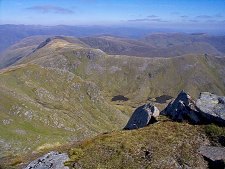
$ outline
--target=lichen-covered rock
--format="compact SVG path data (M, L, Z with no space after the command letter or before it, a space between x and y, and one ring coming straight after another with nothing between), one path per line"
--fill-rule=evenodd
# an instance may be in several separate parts
M224 159L225 161L225 148L223 147L207 146L201 146L199 149L199 153L204 156L208 158L213 161L220 160Z
M194 124L202 122L196 109L195 102L191 98L186 92L182 90L179 94L176 99L170 102L169 105L160 113L163 115L169 116L172 120L181 122L183 121L187 121Z
M225 167L225 148L223 147L206 146L202 146L199 148L199 152L208 162L209 168L224 169Z
M23 169L51 169L49 168L56 169L69 169L69 167L64 166L64 162L68 160L69 159L67 154L65 153L61 153L52 151L37 159L33 161L26 167Z
M194 124L208 124L212 123L225 126L225 97L212 94L208 92L202 92L196 102L193 100L191 98L186 92L182 91L181 91L177 98L171 102L169 104L161 113L163 115L169 116L172 120L181 122L183 121L187 121Z
M158 108L153 105L149 103L137 108L132 115L127 124L124 128L124 129L129 130L140 128L144 127L150 124L152 122L150 121L155 122L157 117L159 116L159 112Z
M212 94L208 92L202 92L200 95L199 99L197 99L196 104L197 107L201 113L205 118L207 120L211 122L218 123L224 125L225 125L225 97L223 96L218 96L214 94Z

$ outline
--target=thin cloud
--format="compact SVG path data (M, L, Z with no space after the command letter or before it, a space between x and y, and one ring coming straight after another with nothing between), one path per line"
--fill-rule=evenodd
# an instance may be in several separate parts
M175 11L170 13L173 15L179 15L180 13Z
M185 15L183 15L179 17L183 18L187 18L189 17Z
M210 20L206 20L206 22L212 23L219 22L217 20L211 19Z
M196 16L196 18L208 19L212 17L213 16L205 15L198 15L200 16Z
M144 18L140 18L142 19L138 19L128 20L128 22L169 22L164 20L163 20L159 18L154 19Z
M217 15L213 15L217 18L222 18L224 16L220 14L215 14Z
M197 20L187 20L190 22L194 22L195 23L200 21Z
M167 22L169 21L164 20L157 18L159 19L150 19L150 21L159 22Z
M127 20L130 22L142 22L149 21L149 19L145 18L143 19L137 19Z
M28 8L25 9L30 10L31 10L43 13L53 13L66 14L70 14L74 13L74 11L69 9L56 6L52 5L38 5L36 6L32 6Z
M157 18L159 16L153 15L150 15L146 17L150 18Z

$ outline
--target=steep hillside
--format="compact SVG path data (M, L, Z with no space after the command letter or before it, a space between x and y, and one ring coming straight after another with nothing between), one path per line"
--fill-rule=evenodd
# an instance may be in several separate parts
M196 97L200 91L206 90L211 92L224 94L224 58L219 58L202 55L186 55L178 57L168 58L148 58L132 57L120 55L108 55L100 50L85 47L75 44L55 39L53 42L38 50L28 57L24 58L19 62L24 63L32 63L41 65L45 67L52 67L70 71L84 79L90 81L95 82L105 94L110 96L119 95L124 95L131 99L146 99L150 96L155 97L165 94L175 96L181 89L185 89L192 95Z
M71 37L55 36L51 37L45 36L32 36L24 39L23 39L17 43L8 48L5 52L0 54L0 69L14 64L20 60L21 59L28 56L38 49L42 48L42 47L55 40L53 39L57 39L66 43L72 43L81 45L84 47L88 47L88 45L87 45L75 38Z
M126 116L107 103L102 96L98 86L97 86L92 82L85 81L72 73L58 69L44 68L37 65L22 65L20 66L11 68L0 73L0 138L0 146L1 156L9 155L14 152L19 153L36 150L37 151L45 148L49 145L59 145L63 142L75 141L92 136L98 133L117 129L122 127L127 120L127 116Z
M20 59L30 54L37 46L38 45L42 42L48 37L46 36L34 36L26 38L11 46L2 53L0 55L0 69L11 65L13 64Z

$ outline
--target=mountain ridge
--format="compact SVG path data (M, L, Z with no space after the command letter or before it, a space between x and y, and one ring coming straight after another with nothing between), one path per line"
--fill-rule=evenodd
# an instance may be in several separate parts
M0 69L11 65L43 46L54 41L62 41L61 45L65 44L76 45L79 47L100 49L106 53L110 55L123 55L143 57L170 57L181 56L187 54L200 55L202 54L215 56L219 56L223 57L225 55L219 51L213 46L206 42L197 41L185 43L178 41L177 45L165 47L154 46L154 38L153 41L153 45L152 42L147 43L142 40L134 40L125 38L121 38L110 36L100 36L79 38L60 36L52 36L47 38L40 43L40 39L45 39L43 38L47 36L36 36L34 37L26 38L20 42L14 45L10 48L0 55L0 62L1 60ZM34 39L33 44L35 45L31 45L30 40ZM172 36L172 39L174 34L170 35L166 34L163 36ZM158 37L158 34L153 35L154 36ZM188 36L189 39L189 35L184 35ZM183 33L182 37L183 39Z

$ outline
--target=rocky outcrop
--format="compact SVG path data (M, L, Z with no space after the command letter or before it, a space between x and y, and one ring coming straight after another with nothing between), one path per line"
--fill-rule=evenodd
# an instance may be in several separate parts
M218 96L214 94L212 94L208 92L202 92L200 95L199 99L197 99L196 104L197 108L198 108L202 115L207 121L216 123L220 124L225 125L225 97L223 96Z
M188 122L196 124L196 123L200 123L201 120L198 114L198 112L196 108L194 100L184 91L182 90L179 94L175 100L171 101L168 105L160 114L165 115L171 118L172 120L181 122L184 121L188 121Z
M52 38L48 38L40 44L33 52L37 51L37 50L42 48L48 44L48 43L52 41Z
M205 92L201 93L199 98L196 102L193 100L191 98L185 91L181 91L177 98L171 102L169 104L160 114L165 115L171 118L172 120L181 122L184 121L188 121L189 123L198 124L207 124L214 123L220 125L225 125L225 97L215 95L208 92Z
M225 167L225 148L223 147L206 146L202 146L199 148L199 152L208 162L209 168L224 169Z
M23 169L51 169L49 168L56 169L69 169L69 167L64 166L64 162L70 159L66 153L61 153L52 151L37 159L33 161L26 167Z
M129 130L140 128L144 127L154 122L156 122L156 118L159 116L159 112L158 108L153 105L149 103L137 108L132 115L127 124L124 128L124 129Z

